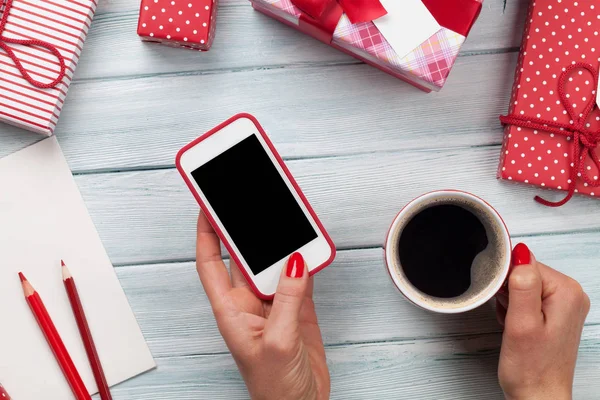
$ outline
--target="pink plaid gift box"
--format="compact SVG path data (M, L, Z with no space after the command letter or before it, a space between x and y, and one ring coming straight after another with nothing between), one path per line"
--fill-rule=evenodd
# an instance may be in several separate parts
M298 0L250 0L255 9L313 36L326 43L415 86L427 92L440 90L443 86L471 27L479 15L482 0L422 0L442 28L407 54L400 57L373 22L352 23L346 11L339 19L332 35L319 27L297 7ZM324 5L336 0L323 0ZM342 7L344 2L340 0Z

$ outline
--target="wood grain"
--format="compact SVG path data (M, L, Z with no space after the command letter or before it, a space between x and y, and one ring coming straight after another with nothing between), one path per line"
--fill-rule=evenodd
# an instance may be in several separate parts
M328 362L332 377L332 399L355 400L369 399L452 400L456 399L475 400L485 399L498 400L504 399L497 380L498 351L500 344L500 333L461 338L425 340L344 346L327 349ZM211 399L220 400L249 399L248 395L233 361L227 353L221 355L197 356L157 359L158 369L136 379L119 386L113 390L115 400L123 399L166 400L172 399L183 400ZM591 383L600 380L600 371L598 367L600 327L594 326L585 329L581 346L582 351L578 360L575 383L574 398L578 400L597 400L597 390Z
M380 151L493 145L501 142L503 133L497 116L507 111L516 60L514 53L461 58L454 69L452 79L441 93L428 95L367 65L352 65L331 67L248 71L226 74L100 81L80 83L72 86L57 129L57 135L73 171L100 171L173 165L175 154L182 146L234 114L243 111L251 112L259 119L285 158L321 157ZM2 132L11 132L8 138L11 142L23 132L2 125ZM326 112L315 104L329 104ZM10 146L0 152L14 151L15 146ZM424 113L427 118L416 118Z
M478 334L498 332L500 328L496 321L493 304L487 304L469 313L458 315L439 315L423 311L407 302L394 286L385 269L382 248L374 249L341 251L332 265L315 276L315 298L320 324L325 342L328 346L341 344ZM217 353L227 351L215 324L210 306L197 276L194 262L118 267L117 273L154 355L159 357ZM597 279L600 255L600 248L596 245L600 240L600 231L586 234L543 236L526 238L526 242L540 260L580 281L594 304L600 303L600 283ZM593 307L587 320L587 324L600 324L600 309ZM164 276L169 276L169 286L164 285Z
M543 207L533 201L533 196L540 193L551 197L559 195L529 186L497 181L495 177L500 147L367 154L356 156L289 161L288 165L338 247L344 249L348 248L381 246L390 223L398 211L413 198L432 190L452 188L465 190L479 195L494 205L505 219L513 235L529 235L564 231L591 230L600 228L600 219L592 218L598 207L598 199L579 197L559 210ZM163 260L190 260L195 258L195 228L199 207L175 169L104 174L79 175L76 179L96 226L113 262L118 264L153 262Z

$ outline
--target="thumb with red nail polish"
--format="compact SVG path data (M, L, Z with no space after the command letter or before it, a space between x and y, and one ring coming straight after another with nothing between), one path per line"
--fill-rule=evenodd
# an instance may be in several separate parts
M304 258L299 252L295 252L289 258L282 272L277 290L273 302L269 323L283 327L294 327L298 325L299 314L308 289L308 273L306 264Z
M265 387L270 395L263 397L259 396L255 398L268 399L306 399L325 400L329 398L330 385L322 339L316 316L312 299L312 280L309 276L308 267L301 253L295 252L289 258L281 273L280 279L263 335L263 343L267 365L273 366L268 371L276 370L280 378L276 391L271 384Z
M499 323L504 327L508 303L508 297L509 281L508 277L504 284L498 292L496 296L497 301L496 302L497 318ZM526 265L531 263L531 253L528 247L524 243L520 243L513 249L511 267L509 274L509 277L516 266Z

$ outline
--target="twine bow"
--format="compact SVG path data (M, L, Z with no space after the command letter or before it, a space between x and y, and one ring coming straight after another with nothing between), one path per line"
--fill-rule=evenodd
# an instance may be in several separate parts
M4 36L4 32L12 6L14 0L3 0L4 8L0 22L0 48L5 51L12 60L19 71L25 80L34 86L41 89L47 89L56 87L63 79L66 73L65 59L56 47L50 43L38 39L29 40L10 38ZM19 59L8 44L16 44L31 47L41 47L49 50L59 61L60 71L56 79L49 83L45 83L35 80L25 68Z
M592 73L594 81L593 88L598 86L598 71L590 64L579 62L569 66L559 77L558 90L561 101L570 117L570 123L564 123L514 114L500 117L501 122L505 125L514 125L520 127L545 131L551 133L573 138L569 186L567 195L563 200L556 202L550 202L538 196L534 199L543 205L553 207L559 207L567 203L575 194L577 180L579 176L586 184L592 187L600 187L600 180L592 179L585 170L586 162L589 157L600 171L600 161L594 152L600 143L600 130L592 131L586 127L588 118L596 106L595 96L592 96L582 113L577 113L569 101L565 90L566 80L571 72L577 69L584 69Z

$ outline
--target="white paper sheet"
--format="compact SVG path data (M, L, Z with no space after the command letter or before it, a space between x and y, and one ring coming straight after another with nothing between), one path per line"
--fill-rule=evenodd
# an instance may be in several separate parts
M425 41L441 29L441 27L421 0L380 0L387 11L387 15L373 21L373 22L392 47L398 56L403 57L419 46Z
M0 381L15 400L66 400L74 398L64 377L25 300L17 272L22 271L40 294L89 391L94 394L97 389L63 284L61 275L60 260L64 259L75 279L106 376L111 386L155 367L153 359L90 217L56 139L51 137L0 160Z

